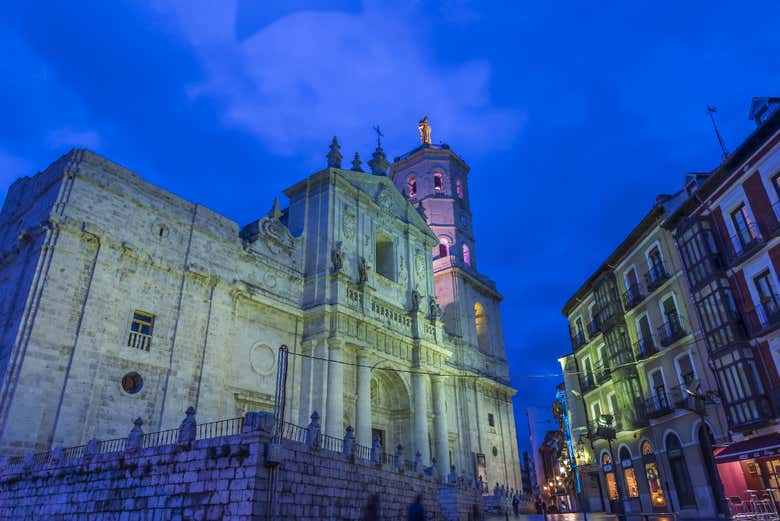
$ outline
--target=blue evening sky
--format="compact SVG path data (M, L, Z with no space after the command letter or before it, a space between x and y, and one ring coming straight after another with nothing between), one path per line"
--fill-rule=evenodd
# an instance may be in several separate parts
M434 142L448 142L472 167L470 182L479 268L497 281L504 295L503 318L507 351L513 375L558 372L557 357L571 349L561 306L652 205L656 194L677 191L686 171L710 170L721 156L704 107L712 103L728 146L735 147L753 128L746 116L751 96L780 95L779 3L775 2L671 2L667 1L541 2L291 0L284 2L236 0L69 1L65 2L8 2L0 18L0 202L13 178L38 172L72 147L86 147L132 169L150 181L244 223L263 215L283 188L323 167L330 137L338 134L346 157L358 150L366 161L374 145L373 124L383 127L385 148L392 159L418 145L416 122L428 113ZM515 405L521 446L527 444L525 406L549 406L558 378L513 381L519 392Z

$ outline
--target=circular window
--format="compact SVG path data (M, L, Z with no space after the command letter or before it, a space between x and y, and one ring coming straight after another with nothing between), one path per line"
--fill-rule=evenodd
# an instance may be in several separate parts
M126 392L130 394L135 394L142 390L143 384L143 380L140 374L136 372L130 372L125 375L122 379L122 389Z
M275 368L276 358L274 351L271 347L265 344L256 344L252 349L250 353L250 365L255 372L261 375L269 375L273 373Z
M497 447L494 446L492 449L492 453L494 457L497 457L498 453L498 451Z

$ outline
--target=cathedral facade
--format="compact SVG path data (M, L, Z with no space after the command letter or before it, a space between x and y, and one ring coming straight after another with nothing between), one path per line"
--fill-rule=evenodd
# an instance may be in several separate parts
M347 425L353 426L357 442L369 447L377 436L389 452L399 444L447 474L453 465L459 473L522 490L518 451L500 314L500 298L495 283L478 271L469 200L468 167L447 145L424 144L390 164L379 146L365 171L358 160L345 169L335 137L324 169L284 190L289 203L284 209L276 202L267 214L245 226L142 180L137 174L90 151L73 150L33 177L20 178L9 189L0 218L0 456L126 436L132 419L142 417L146 432L177 427L187 406L195 406L199 423L238 416L248 411L273 409L278 347L289 347L286 420L303 426L317 410L326 434L342 438Z

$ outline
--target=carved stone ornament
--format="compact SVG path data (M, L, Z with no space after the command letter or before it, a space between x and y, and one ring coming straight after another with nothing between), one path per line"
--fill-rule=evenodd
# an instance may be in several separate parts
M362 284L366 283L368 279L368 265L364 257L360 256L358 262L358 283Z
M260 238L272 254L277 254L283 251L289 255L292 251L295 245L295 241L288 228L277 219L270 217L266 217L260 220L258 228Z
M335 247L332 251L331 258L333 270L335 272L340 272L343 266L343 255L341 249L342 243L338 242Z
M352 209L347 209L344 214L343 219L342 225L342 229L344 236L347 240L351 240L355 237L356 219L356 215Z
M417 280L420 281L424 280L425 272L425 259L422 253L418 252L415 259L415 266L416 270Z

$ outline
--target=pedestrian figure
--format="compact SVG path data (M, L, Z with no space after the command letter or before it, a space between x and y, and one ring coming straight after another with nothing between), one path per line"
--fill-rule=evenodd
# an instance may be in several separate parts
M372 494L369 498L368 502L365 508L362 516L361 521L379 521L379 498L377 494Z
M539 496L536 496L534 504L535 505L536 513L539 514L543 514L543 510L542 506L543 504Z
M425 521L425 511L422 502L422 495L418 495L413 503L409 506L408 513L408 521Z
M512 506L515 517L519 517L519 500L516 494L513 498L512 502Z

